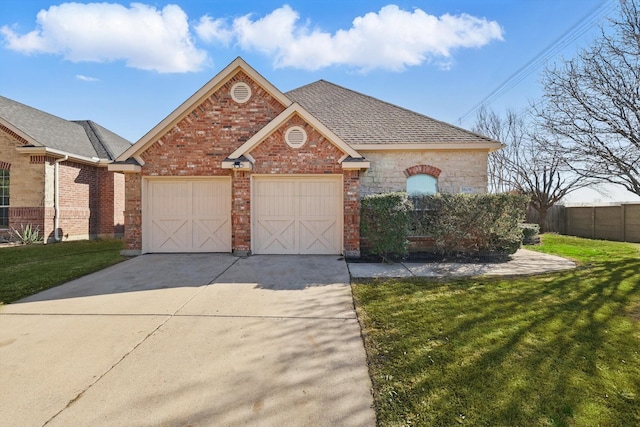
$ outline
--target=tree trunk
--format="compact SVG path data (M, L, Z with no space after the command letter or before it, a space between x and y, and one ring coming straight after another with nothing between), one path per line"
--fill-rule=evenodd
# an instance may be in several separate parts
M546 230L546 221L548 208L546 207L540 207L538 210L539 217L538 218L538 224L540 228L540 232L541 234L545 232Z

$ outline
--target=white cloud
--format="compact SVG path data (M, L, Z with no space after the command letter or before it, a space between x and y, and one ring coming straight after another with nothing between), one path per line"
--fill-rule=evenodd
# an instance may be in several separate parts
M78 62L83 61L106 62L122 60L130 67L164 73L198 71L209 61L207 53L195 47L190 34L186 13L178 6L169 4L160 11L154 7L138 3L132 3L129 8L118 4L106 3L64 3L38 12L36 29L26 34L18 34L11 28L7 26L0 27L0 33L4 36L6 45L10 49L29 54L45 53L58 54L71 61Z
M218 42L225 46L227 46L231 41L233 37L233 33L224 19L212 19L210 16L206 15L201 17L198 23L194 28L199 37L204 41L209 43Z
M87 76L79 74L80 75L76 75L76 78L83 81L90 82L96 82L100 81L98 78Z
M378 68L398 71L433 60L444 69L450 67L452 54L456 49L481 47L495 40L502 40L503 30L497 22L465 14L436 16L430 15L420 9L405 11L394 5L385 6L377 13L372 12L354 19L351 28L330 33L316 29L310 29L308 23L299 24L299 14L286 4L261 18L253 20L250 14L235 19L229 24L224 20L208 18L200 21L198 33L204 41L224 40L227 44L233 37L243 50L255 50L274 57L274 66L279 67L289 67L313 70L335 65L344 65L358 68L364 71Z

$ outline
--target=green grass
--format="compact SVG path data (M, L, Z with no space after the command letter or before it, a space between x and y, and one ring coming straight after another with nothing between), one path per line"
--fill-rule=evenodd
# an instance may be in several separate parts
M640 420L640 245L546 235L538 250L572 258L580 263L580 267L572 271L518 278L478 278L442 281L423 279L356 282L353 287L359 318L363 326L379 426L638 426Z
M94 240L92 241L76 241L44 245L30 245L0 248L0 304L6 304L104 268L124 260L119 253L122 248L122 240Z

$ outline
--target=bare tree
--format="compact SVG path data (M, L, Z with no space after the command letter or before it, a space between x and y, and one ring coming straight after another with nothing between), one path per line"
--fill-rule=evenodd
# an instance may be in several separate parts
M561 152L554 150L555 144L550 140L551 136L546 134L534 124L527 125L524 119L512 111L508 111L504 119L491 111L482 108L478 113L473 131L505 143L504 148L490 154L488 171L491 192L517 192L531 197L530 205L538 212L540 230L544 232L548 210L573 191L591 184L593 180L584 178L569 171Z
M543 74L544 98L543 106L536 108L537 116L548 131L557 136L556 149L561 152L573 171L581 176L624 186L629 191L640 196L640 0L620 0L619 17L610 20L610 27L602 28L600 35L589 48L582 50L573 58L558 66L548 67Z

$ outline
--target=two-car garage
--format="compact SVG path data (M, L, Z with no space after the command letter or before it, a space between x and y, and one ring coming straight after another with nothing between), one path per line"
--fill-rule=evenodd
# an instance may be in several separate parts
M251 179L251 240L252 252L256 254L338 254L342 252L343 220L342 175L253 175ZM232 252L232 189L230 176L210 178L146 178L143 187L143 252Z

